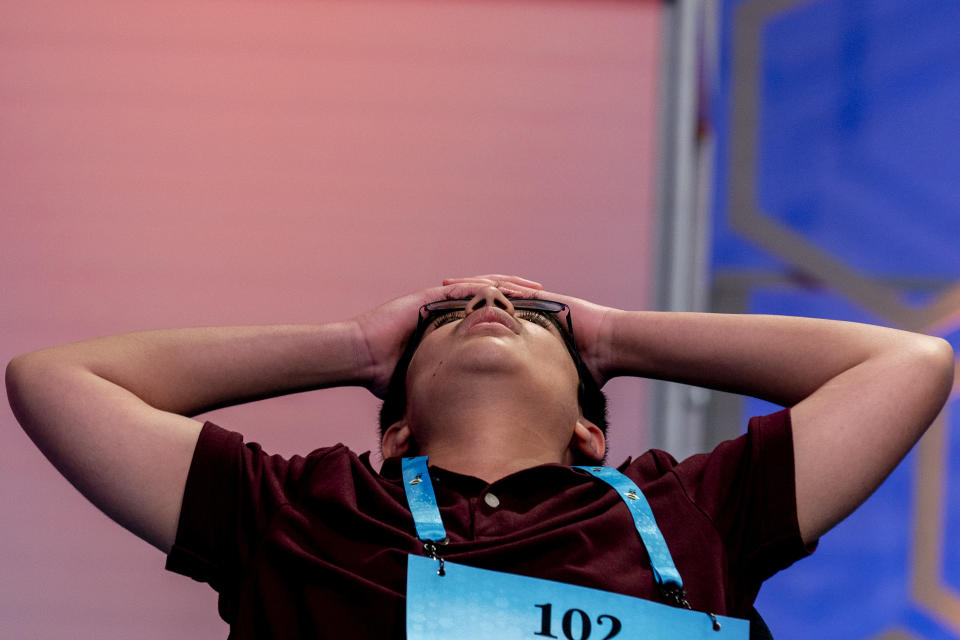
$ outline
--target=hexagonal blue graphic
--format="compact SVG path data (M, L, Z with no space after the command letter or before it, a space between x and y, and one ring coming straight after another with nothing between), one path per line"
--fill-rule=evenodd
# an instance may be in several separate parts
M777 638L816 638L839 639L866 638L900 622L909 610L909 566L911 522L906 508L911 502L916 469L913 454L905 460L872 497L851 516L826 535L813 555L767 581L756 604ZM825 317L860 322L878 322L877 318L862 311L839 296L828 292L805 291L785 286L754 289L750 297L750 313ZM744 409L751 415L772 411L775 407L750 399ZM876 522L886 523L878 529Z
M943 563L942 578L956 593L960 593L960 545L955 542L960 539L960 398L953 398L948 405L949 413L948 433L946 443L945 458L947 462L943 481L944 499ZM957 353L960 340L960 330L947 337Z
M960 182L953 175L960 166L960 148L952 142L960 127L960 9L960 3L944 0L798 0L794 3L757 0L725 0L721 3L722 49L719 90L713 104L718 130L713 266L716 271L757 276L744 311L815 316L888 324L894 320L869 314L858 305L868 304L880 314L897 310L862 293L869 280L895 289L907 305L926 306L946 290L960 288ZM817 553L766 583L757 605L778 638L875 639L897 630L928 640L960 638L948 617L928 610L911 590L914 533L918 486L942 491L942 531L918 539L942 553L936 575L923 577L942 591L960 593L960 503L960 398L949 403L941 466L921 469L919 454L912 453L864 506L825 537ZM793 250L800 244L821 250L816 287L790 273L807 268L798 257L814 254ZM759 221L740 214L756 210L794 237L753 228ZM759 42L759 61L739 57L739 77L733 77L733 51L748 51ZM728 195L736 192L738 231L729 224ZM730 166L734 158L744 165L756 135L757 166ZM774 407L749 400L744 408L747 415L767 412ZM845 279L831 259L864 279ZM739 179L755 186L755 191L730 189ZM959 331L945 337L957 348L960 344ZM757 84L755 119L752 92L741 88ZM735 114L739 136L730 137Z
M960 147L954 140L960 129L960 5L952 0L823 0L803 3L768 20L763 33L761 75L762 96L758 177L758 207L772 218L859 273L896 282L910 303L925 304L935 290L960 278L960 254L955 245L960 236L960 180L955 179L960 162Z

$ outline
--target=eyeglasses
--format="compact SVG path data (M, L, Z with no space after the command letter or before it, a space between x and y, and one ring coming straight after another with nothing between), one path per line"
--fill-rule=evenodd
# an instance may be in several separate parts
M572 337L574 333L568 305L562 303L548 300L536 299L509 299L515 310L515 315L521 319L526 319L531 316L547 318L562 333L565 324L567 334ZM466 316L466 308L471 299L453 299L433 302L423 306L420 309L417 333L421 335L434 325L440 326L446 321L456 320Z
M514 315L520 319L534 320L536 318L544 319L555 327L563 340L579 371L585 369L575 342L571 313L568 305L556 301L528 298L513 298L509 299L515 310ZM409 346L415 347L429 329L465 317L467 306L472 298L462 299L442 300L426 304L420 308L418 324Z

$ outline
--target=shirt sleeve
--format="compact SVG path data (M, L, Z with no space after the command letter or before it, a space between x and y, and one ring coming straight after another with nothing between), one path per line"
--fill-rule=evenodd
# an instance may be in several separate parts
M302 469L302 458L286 459L280 456L267 454L255 443L244 443L241 435L207 422L202 429L189 470L175 542L167 558L166 569L210 584L220 593L239 578L275 513L287 503Z
M805 546L800 535L797 517L793 443L789 409L752 419L744 436L722 443L709 454L695 456L680 463L675 471L687 495L708 518L722 539L727 558L727 569L735 590L752 600L764 580L812 552L815 545Z

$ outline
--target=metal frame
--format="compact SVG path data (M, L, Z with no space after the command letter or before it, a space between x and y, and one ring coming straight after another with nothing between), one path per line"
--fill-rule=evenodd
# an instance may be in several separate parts
M659 161L660 172L657 190L657 241L655 306L662 311L704 311L708 309L709 289L708 274L713 143L709 133L698 138L697 126L698 56L699 42L703 42L704 73L711 78L716 58L716 6L712 0L676 0L664 5L664 25L662 38ZM676 383L654 382L651 389L650 418L652 446L664 449L681 458L704 449L707 443L705 420L709 391Z

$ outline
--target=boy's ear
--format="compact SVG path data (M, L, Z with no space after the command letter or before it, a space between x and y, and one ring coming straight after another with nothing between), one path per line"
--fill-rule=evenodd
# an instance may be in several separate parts
M603 461L606 453L606 448L605 437L601 429L591 422L581 416L576 424L570 446L571 451L576 459L578 452L584 456L598 463Z
M381 451L384 459L404 456L410 454L415 453L416 447L412 432L405 419L402 419L389 427L384 433L381 443Z

